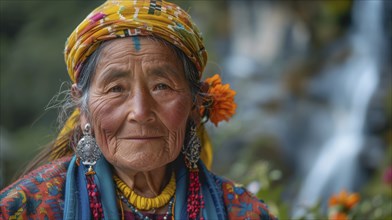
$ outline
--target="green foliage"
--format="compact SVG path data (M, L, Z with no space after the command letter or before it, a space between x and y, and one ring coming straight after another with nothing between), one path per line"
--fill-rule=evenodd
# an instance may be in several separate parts
M347 212L347 219L361 219L384 220L388 220L392 215L392 192L391 185L383 182L379 175L376 175L370 184L366 186L364 190L360 192L361 200L358 204L351 209L341 208L343 207L338 205L330 207L326 214L322 207L322 200L313 205L308 207L302 207L306 210L304 214L295 218L296 220L315 219L330 219L332 213L339 212ZM258 161L255 165L250 168L250 171L245 178L245 183L257 182L260 187L256 195L259 198L263 200L268 204L270 211L280 219L295 219L289 215L292 208L286 201L282 200L282 194L285 188L285 184L276 184L278 179L271 178L276 170L271 168L268 162L264 161Z
M259 160L247 169L246 175L242 179L242 183L247 184L245 185L256 184L259 188L256 196L264 201L268 204L270 210L275 216L279 216L280 219L289 219L289 206L282 199L282 194L284 189L284 185L278 183L282 178L282 172L277 169L273 169L268 161Z
M9 184L10 181L14 180L22 173L24 168L27 164L41 149L40 148L53 139L53 131L51 131L49 127L37 126L29 126L18 130L18 132L9 133L2 130L1 137L1 149L0 160L2 165L6 168L3 172L3 175L7 178L0 180L0 188L4 187Z
M388 168L391 169L392 159L390 156L392 152L392 144L390 144L385 155L384 161L374 176L360 192L358 192L360 196L360 202L351 209L338 205L330 206L327 213L323 210L322 202L328 203L329 201L319 201L314 205L307 207L302 207L305 209L305 213L301 216L296 217L297 220L314 219L331 219L332 213L341 212L347 214L347 219L361 219L384 220L389 220L392 216L392 182L386 182L383 176ZM280 171L275 169L266 161L257 161L253 166L249 167L249 172L243 177L244 183L248 184L252 182L257 182L260 187L256 195L259 198L264 200L269 206L272 213L279 217L279 219L294 219L290 215L290 210L293 208L286 201L282 200L282 194L285 188L285 184L280 181L285 176L273 174Z
M39 145L34 141L56 132L54 123L58 114L54 111L45 112L45 107L49 101L58 91L63 81L68 81L68 78L63 56L64 44L67 37L81 20L95 7L103 1L80 1L76 0L58 1L19 1L1 0L0 5L0 24L1 28L0 37L0 99L1 103L0 108L1 145L0 151L4 168L3 174L5 178L1 181L0 185L9 183L16 171L22 169L23 165L28 161L38 152L37 148L47 142L39 141ZM7 138L7 142L2 140Z
M0 37L1 43L0 51L1 65L1 124L8 130L13 131L18 128L31 124L43 111L47 103L50 99L57 91L62 82L68 79L62 52L66 38L87 13L92 8L100 2L88 1L60 1L50 4L46 1L1 1L1 25L2 29ZM48 118L44 123L54 121L53 118ZM35 100L33 103L26 100Z
M363 198L365 199L355 207L352 212L352 219L362 219L383 220L387 220L392 218L392 197L389 195L384 195L380 194L378 195L374 195L367 197Z

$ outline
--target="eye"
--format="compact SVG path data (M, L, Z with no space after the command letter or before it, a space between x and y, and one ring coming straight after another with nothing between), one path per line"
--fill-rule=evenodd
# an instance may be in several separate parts
M124 88L120 86L115 86L111 88L110 87L109 92L119 93L124 91Z
M171 88L167 85L162 83L160 83L156 85L154 89L155 90L165 90Z

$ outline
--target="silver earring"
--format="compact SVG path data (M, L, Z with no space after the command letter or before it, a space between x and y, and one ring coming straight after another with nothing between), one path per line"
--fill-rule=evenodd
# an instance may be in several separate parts
M94 137L92 137L91 132L91 126L88 122L83 130L83 135L84 135L79 141L76 148L76 153L77 157L79 157L83 165L93 166L99 160L101 156L101 152L96 142Z
M83 130L83 137L79 141L76 148L76 154L79 159L83 165L89 166L89 167L86 173L87 189L89 198L90 207L90 211L94 217L94 219L100 219L104 217L102 209L102 204L100 198L100 193L94 177L96 173L93 169L93 167L100 158L101 157L101 153L97 144L94 138L91 133L91 126L88 122Z
M197 163L200 157L201 147L201 142L197 135L197 130L196 126L193 122L190 127L190 132L188 137L188 141L186 141L186 146L184 143L182 150L183 155L184 153L186 163L187 163L188 168L192 169L196 169L197 167Z
M182 152L185 158L185 165L187 166L189 173L189 177L188 192L189 192L187 200L187 210L189 219L199 219L201 213L204 208L204 203L203 196L201 192L201 188L202 188L199 176L199 170L197 164L198 160L199 161L201 149L201 142L197 135L197 128L193 121L190 125L190 129L188 137L188 141L186 141L187 145L183 146Z

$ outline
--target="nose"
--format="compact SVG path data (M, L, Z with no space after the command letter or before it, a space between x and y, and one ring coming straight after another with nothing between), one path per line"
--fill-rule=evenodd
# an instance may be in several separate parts
M132 122L136 122L140 124L144 124L155 121L155 117L153 109L154 105L154 100L150 93L144 90L138 90L140 91L135 91L134 95L130 97L130 111L128 117L128 121Z

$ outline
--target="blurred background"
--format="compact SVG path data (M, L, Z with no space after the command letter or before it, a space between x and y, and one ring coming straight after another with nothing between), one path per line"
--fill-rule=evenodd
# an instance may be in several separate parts
M315 219L331 212L330 198L343 190L360 196L360 202L348 213L348 217L362 216L371 219L392 219L392 74L391 51L392 29L392 3L386 0L334 1L270 1L266 0L242 1L198 1L173 1L189 12L203 34L209 56L209 62L204 77L220 73L224 81L236 90L237 113L229 123L222 123L217 127L206 125L214 145L213 171L243 184L260 198L266 201L274 213L282 219L300 218ZM103 1L44 1L0 0L0 7L0 68L1 72L0 87L0 189L9 184L46 143L55 138L58 130L56 109L46 110L48 103L56 93L67 88L63 83L68 77L63 58L63 48L67 37L85 16Z

